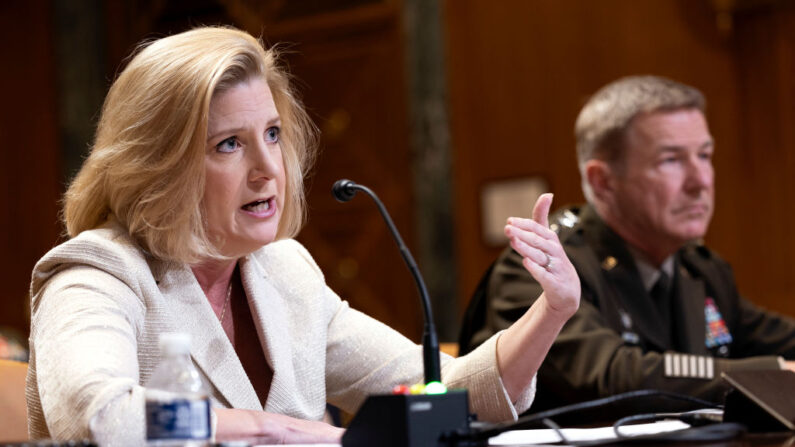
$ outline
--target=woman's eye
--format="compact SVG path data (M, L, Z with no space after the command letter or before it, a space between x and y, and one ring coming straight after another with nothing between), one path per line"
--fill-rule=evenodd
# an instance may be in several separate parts
M216 149L221 152L232 152L236 150L240 145L236 137L230 137L225 139L216 145Z
M279 141L280 128L276 126L275 126L268 128L265 133L266 141L269 143L275 143Z

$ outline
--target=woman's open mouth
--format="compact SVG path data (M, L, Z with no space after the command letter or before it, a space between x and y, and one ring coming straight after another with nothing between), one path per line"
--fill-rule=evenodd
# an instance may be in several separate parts
M257 200L246 204L241 207L246 212L260 216L266 216L272 214L273 211L275 211L275 201L273 197L263 200Z

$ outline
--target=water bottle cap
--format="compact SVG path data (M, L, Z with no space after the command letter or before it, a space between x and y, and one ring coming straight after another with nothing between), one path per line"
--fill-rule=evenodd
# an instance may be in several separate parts
M159 337L159 346L161 353L170 355L187 354L190 352L190 345L191 339L189 334L185 333L162 333Z

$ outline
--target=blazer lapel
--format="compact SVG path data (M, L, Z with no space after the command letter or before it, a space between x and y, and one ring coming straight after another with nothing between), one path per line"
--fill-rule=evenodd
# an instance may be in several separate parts
M205 296L198 282L187 265L179 265L166 271L159 283L163 296L163 306L175 330L191 334L191 355L197 365L204 373L208 381L227 402L230 407L246 409L262 410L259 400L228 338Z
M283 293L276 289L270 279L268 270L255 257L250 255L240 261L241 276L257 331L260 344L263 348L265 357L273 372L273 377L264 411L292 414L297 387L292 360L288 322L289 317Z

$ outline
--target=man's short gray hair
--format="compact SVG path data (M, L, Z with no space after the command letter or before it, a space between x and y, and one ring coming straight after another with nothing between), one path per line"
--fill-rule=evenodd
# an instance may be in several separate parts
M695 88L663 77L646 75L621 78L603 87L592 96L580 112L575 124L578 164L581 174L583 191L587 200L592 202L592 192L585 174L585 165L588 160L597 159L612 163L622 159L624 148L624 136L634 118L641 113L681 109L700 109L703 113L707 105L703 94Z

